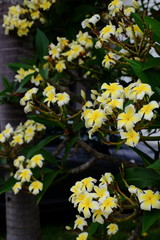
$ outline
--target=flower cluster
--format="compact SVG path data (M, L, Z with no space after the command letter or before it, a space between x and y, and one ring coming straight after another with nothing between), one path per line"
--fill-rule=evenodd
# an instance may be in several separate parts
M143 190L132 185L129 186L126 182L127 189L130 195L124 193L119 187L113 175L109 171L99 178L99 185L96 186L97 180L91 177L88 177L76 182L74 186L70 189L72 193L69 199L74 205L74 207L78 209L79 214L76 215L73 228L67 226L66 229L74 231L79 234L76 240L87 239L88 235L89 223L86 219L91 219L91 222L97 222L101 225L102 224L106 224L106 234L110 236L116 233L120 229L116 223L117 222L126 221L130 218L134 217L136 212L138 214L140 210L150 211L153 209L160 209L160 194L158 191L154 192L151 190ZM132 209L134 215L123 215L123 211L126 207ZM80 215L82 212L83 216Z
M150 50L152 46L151 42L152 42L150 33L146 29L145 35L136 23L134 18L131 14L139 11L138 1L133 0L130 6L126 5L122 0L113 0L108 6L108 12L109 10L108 18L108 22L100 31L98 26L96 30L96 23L102 19L100 15L96 14L89 19L85 19L82 23L82 27L84 28L88 27L92 29L96 36L98 40L95 45L96 48L103 48L107 51L102 62L102 66L108 69L115 65L118 62L122 62L123 59L129 59L138 60L143 59Z
M27 120L24 124L20 123L15 130L13 128L9 122L5 127L5 128L0 134L0 143L6 145L4 144L9 142L9 145L12 147L19 145L25 144L26 143L30 143L38 132L40 132L46 129L46 127L42 124L36 122L32 120Z
M55 0L31 0L33 1L28 0L24 0L23 5L23 6L18 5L9 7L7 15L4 15L3 24L2 26L5 28L5 34L8 34L10 30L11 31L15 29L17 30L17 35L21 37L28 34L28 33L30 29L33 25L36 19L37 21L37 19L42 23L46 22L45 21L43 14L43 11L49 10L52 5L57 1Z
M74 40L71 42L69 42L69 40L63 37L57 37L57 43L56 45L52 43L49 46L49 55L44 57L45 59L49 61L50 65L50 68L59 72L61 72L65 69L67 68L67 63L70 63L74 61L74 65L75 63L75 59L78 59L78 64L82 64L84 62L84 58L88 57L90 56L90 52L89 49L93 47L93 43L92 38L87 32L78 31L80 32L76 35L76 40Z
M35 66L32 67L34 68L30 68L27 70L23 69L25 68L20 68L17 72L17 74L15 76L15 81L20 83L25 77L30 76L30 79L31 83L35 85L35 86L39 86L43 81L43 79L40 73L39 72L39 68L38 68Z
M37 180L33 175L32 169L33 169L36 167L42 168L44 159L43 156L40 154L36 154L38 155L34 155L31 159L24 159L26 158L22 155L18 156L13 162L13 164L16 169L14 176L15 179L18 180L14 185L12 189L16 195L22 188L24 189L28 189L29 191L30 192L35 195L42 191L43 187L43 183Z
M134 146L138 144L141 136L141 130L146 128L153 121L156 116L155 111L156 108L159 108L159 103L153 100L149 102L149 98L154 94L149 84L143 83L139 80L137 82L129 84L125 89L123 86L118 83L112 83L108 84L106 83L102 84L100 93L94 90L91 90L91 97L93 100L93 102L89 101L85 101L85 103L82 108L82 119L84 119L86 128L90 128L89 132L89 136L91 139L92 134L97 131L103 130L103 135L105 131L112 133L111 127L114 127L120 135L121 139L123 139L126 144L130 146ZM85 97L83 92L83 96L85 100Z
M114 176L110 173L106 173L100 178L99 182L100 182L98 186L94 185L97 181L97 180L91 177L85 178L80 181L76 182L76 184L70 189L72 193L72 194L69 199L74 205L78 210L78 212L83 214L83 217L79 215L76 215L76 220L75 220L73 229L78 229L82 231L87 229L88 224L86 220L86 219L91 218L93 222L97 222L101 224L103 224L105 219L108 219L111 214L117 209L119 208L118 199L109 189L109 186L113 184L114 180ZM107 231L108 235L112 235L116 233L118 231L118 227L117 224L112 223L107 226ZM86 231L79 234L79 235L76 240L81 239L82 234L85 235L84 239L87 239L88 234Z

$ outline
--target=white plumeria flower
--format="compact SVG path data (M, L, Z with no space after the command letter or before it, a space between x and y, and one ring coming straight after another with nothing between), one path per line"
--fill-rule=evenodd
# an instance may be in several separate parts
M143 106L139 111L138 113L145 119L149 121L153 118L154 115L153 110L157 108L159 108L159 106L158 102L157 102L153 100L154 101L152 101L148 104Z
M108 225L107 228L108 229L107 232L108 235L114 235L118 230L118 225L113 223L112 223Z
M57 93L56 96L56 100L59 107L60 107L66 104L70 101L70 96L65 92L61 93Z
M82 28L91 27L91 25L89 24L91 24L95 25L100 19L100 15L96 14L91 17L92 18L86 19L81 23L82 27Z
M16 194L22 189L22 183L20 182L16 182L12 188L12 189L15 195Z
M160 193L158 191L154 193L152 190L145 190L140 194L138 195L138 199L140 203L140 208L143 210L151 211L151 209L160 209Z
M29 191L33 193L32 194L36 195L39 194L40 190L41 192L43 188L43 183L39 181L33 181L29 186Z
M4 129L3 133L6 138L9 138L13 132L13 128L9 122L5 127L5 131Z
M74 229L79 228L82 232L85 225L86 226L87 226L87 222L84 218L79 215L76 215L76 219L74 223Z

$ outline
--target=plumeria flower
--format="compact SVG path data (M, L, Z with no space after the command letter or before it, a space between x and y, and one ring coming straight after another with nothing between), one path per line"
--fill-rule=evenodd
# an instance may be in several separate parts
M108 229L107 232L108 235L114 235L118 230L118 225L113 223L112 223L108 225L107 228Z
M38 155L34 155L30 160L30 164L31 168L36 168L34 167L39 166L41 168L43 166L44 156L43 158L42 154L36 154Z
M56 102L57 98L56 100L56 95L54 91L50 91L46 93L46 97L47 96L44 100L44 102L47 102L47 106L50 107L51 102L52 104Z
M18 168L19 168L24 165L23 164L23 163L25 159L26 158L22 155L18 157L13 161L13 165Z
M144 190L143 193L139 194L138 199L139 200L141 209L144 210L150 211L152 209L160 209L160 195L158 191L154 193L152 190Z
M15 195L16 194L22 189L22 183L20 182L16 182L12 188L12 189Z
M108 101L108 105L112 107L113 108L118 108L122 110L123 110L123 104L124 100L122 99L112 99L109 103Z
M134 100L138 100L139 98L139 100L143 99L145 95L148 95L150 97L152 96L154 92L152 90L150 85L149 84L141 83L141 82L139 79L136 84L137 85L133 87L130 95L130 99L132 100L136 99Z
M77 218L74 223L74 229L79 228L82 232L85 225L86 226L87 226L87 222L84 218L79 215L76 215L76 219Z
M52 57L52 59L59 58L60 56L61 48L60 47L55 45L52 43L51 43L49 47L50 51L49 49L49 55L53 56Z
M91 24L95 25L100 19L100 15L96 14L94 15L90 18L88 19L89 18L85 19L82 23L81 22L82 28L86 28L87 27L91 28Z
M103 175L102 176L100 179L100 187L102 185L111 184L113 182L114 178L114 176L109 172L108 172Z
M89 191L90 193L92 191L94 187L94 182L95 184L97 180L91 177L86 177L88 178L84 178L81 182L82 182L82 191L85 190Z
M135 186L134 185L130 185L128 189L128 191L132 194L136 194L136 196L139 196L142 192L143 194L143 191Z
M29 191L33 193L32 194L36 195L39 194L40 190L41 192L43 188L43 183L39 181L33 181L29 186Z
M140 137L138 132L134 131L134 129L131 129L127 132L120 131L121 140L122 139L126 139L126 140L125 144L129 146L134 147L138 144Z
M82 232L84 233L80 233L76 239L77 240L87 240L88 234L87 232Z
M13 132L13 128L9 122L5 127L5 131L4 129L3 133L6 138L9 138Z
M110 52L107 53L104 58L102 62L102 66L103 66L108 69L116 63L115 59L116 61L117 59L117 55L114 53L110 51Z
M56 100L59 107L60 107L66 104L70 101L70 96L65 92L61 93L57 93L56 96Z
M159 104L155 101L151 101L149 104L145 105L140 109L138 113L145 119L150 121L153 117L154 114L153 111L155 108L159 108Z
M104 218L108 219L106 218L108 218L108 214L105 214L100 208L98 209L93 211L92 216L92 220L93 222L97 222L101 224L105 223L104 222Z
M6 139L3 133L0 133L0 143L4 143L6 140Z
M55 66L56 70L59 72L63 72L64 69L66 69L65 61L63 60L61 60L57 62Z
M99 209L99 203L97 201L93 200L93 198L91 194L87 194L87 196L80 202L78 206L78 210L79 212L83 212L85 218L90 218L91 214L91 211L98 209Z
M21 182L25 182L25 181L29 182L31 178L31 177L33 174L30 169L26 169L28 168L19 170L15 173L14 178L18 180L21 180Z
M100 109L95 109L97 110L89 109L91 110L87 112L89 113L85 115L85 124L86 128L95 127L93 126L100 127L101 127L105 120L106 120L106 116L104 110Z
M100 32L100 33L99 37L104 41L108 40L111 36L112 35L114 35L116 30L116 27L110 23L110 24L105 26Z
M125 112L119 114L117 119L118 129L121 129L124 125L126 129L128 131L134 127L136 123L140 121L141 119L141 118L140 114L136 113L135 110L134 105L131 104L129 105L125 108Z
M55 87L49 84L46 85L48 86L44 89L43 94L44 96L48 96L49 91L50 92L53 92L55 95L56 90Z
M128 7L124 9L124 15L129 17L131 14L131 13L135 13L135 8L133 7Z
M115 197L109 197L111 196L107 197L104 201L100 201L100 208L105 214L109 216L113 211L113 209L118 207L117 200Z
M24 143L23 134L20 133L20 134L15 135L14 134L13 139L10 144L14 146L17 144L22 145Z
M102 202L103 201L108 197L109 197L109 193L107 189L107 185L106 184L102 184L104 185L100 185L98 188L98 186L94 186L95 196L95 198L99 198L97 199Z
M110 83L112 84L103 83L101 87L102 91L104 88L105 90L102 95L102 98L103 96L106 100L109 96L110 97L113 99L116 99L120 97L120 95L124 92L123 87L123 86L118 83Z

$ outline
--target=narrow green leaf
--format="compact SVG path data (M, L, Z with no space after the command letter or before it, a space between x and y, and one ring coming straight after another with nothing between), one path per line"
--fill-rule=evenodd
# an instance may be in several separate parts
M32 74L30 74L25 77L24 78L20 83L18 88L16 92L21 92L23 87L31 78L34 74L33 72Z
M145 165L146 166L147 166L153 163L154 161L151 157L143 152L139 149L135 147L133 149L131 146L131 149L137 153L142 159Z
M49 170L51 171L47 174L45 176L43 180L43 188L42 192L38 195L38 199L37 197L38 203L39 203L45 193L49 187L52 183L53 181L57 176L60 172L60 170L55 170L57 171Z
M89 227L88 234L88 238L86 239L89 239L96 231L99 226L99 223L97 222L92 222Z
M158 219L159 217L160 219L160 210L152 209L154 210L148 211L144 211L143 215L142 226L142 234L148 230Z
M17 181L18 180L14 179L14 177L10 177L5 183L1 189L0 187L0 194L1 194L10 190L11 190L14 185Z
M33 66L28 64L17 62L13 62L15 63L11 63L7 65L13 70L16 71L20 69L21 68L23 68L27 70L30 68L33 68Z
M148 29L151 29L153 32L153 40L159 43L160 43L160 22L153 18L148 16L145 16L144 19Z
M135 167L133 168L129 168L125 170L125 179L129 185L135 185L136 187L143 188L150 186L153 186L160 187L160 177L158 173L157 173L152 169L145 168L141 167Z
M156 58L151 58L146 62L144 64L142 68L143 71L156 66L160 65L160 57L154 57Z
M45 116L41 115L29 115L28 118L33 120L39 123L41 123L45 125L45 126L49 126L56 127L54 126L61 127L63 130L64 128L64 124L63 126L60 122L52 120L53 119L45 119Z
M148 168L154 169L154 170L160 174L160 159L157 160L157 161L147 167Z
M84 125L84 121L81 121L79 122L75 125L73 127L73 131L76 132L80 130L80 129L84 127L85 123Z
M37 54L40 61L40 62L44 62L45 61L43 57L47 55L48 53L48 51L49 41L46 35L39 29L37 29L37 31L35 41Z
M52 135L54 136L49 136L39 142L37 145L33 146L32 147L28 152L26 156L26 158L29 158L34 155L37 154L38 150L39 151L50 142L60 137L62 135Z
M65 150L65 153L62 159L63 161L66 160L67 157L71 150L71 149L76 142L77 142L78 138L78 136L71 138L67 143Z
M8 89L9 91L9 89L12 90L12 85L6 77L2 77L2 80L4 87Z
M56 160L55 156L52 155L51 152L49 152L46 148L45 150L44 148L40 150L39 153L40 154L42 154L46 162L47 162L55 166L59 165L58 164Z

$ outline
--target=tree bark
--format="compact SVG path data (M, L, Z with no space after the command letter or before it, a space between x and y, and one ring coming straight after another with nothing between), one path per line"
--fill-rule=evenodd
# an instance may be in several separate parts
M6 194L6 214L7 230L6 228L7 233L6 240L39 240L40 238L40 232L39 213L38 207L36 204L36 198L32 194L26 193L22 191L16 195L12 191L8 191Z

